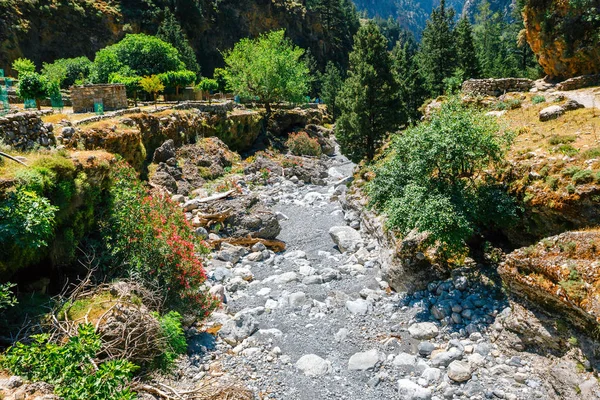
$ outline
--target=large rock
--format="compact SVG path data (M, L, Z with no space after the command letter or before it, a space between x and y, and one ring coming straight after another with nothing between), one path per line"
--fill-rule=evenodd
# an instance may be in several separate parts
M353 314L363 315L367 314L372 307L370 303L367 301L362 299L358 299L353 301L348 301L346 302L346 306L347 310L351 312Z
M424 388L415 383L408 379L400 379L398 382L398 399L405 400L430 400L432 397L432 392L430 389Z
M506 261L499 266L499 274L512 292L527 298L547 311L568 320L575 325L590 333L594 332L600 321L600 304L597 300L599 295L600 279L600 230L595 230L568 232L545 239L533 246L516 250L507 256Z
M354 229L348 226L335 226L329 229L330 236L341 252L352 251L356 251L361 243L362 243L362 239L360 233Z
M375 368L379 363L383 361L384 357L377 349L374 349L364 352L355 353L349 360L348 365L348 370L369 370Z
M429 322L423 322L421 323L416 323L411 325L408 330L410 334L414 339L421 340L426 340L435 338L438 334L439 330L436 324Z
M224 323L219 332L219 334L223 340L233 346L255 333L258 329L259 325L255 317L249 313L239 312L233 318Z
M553 105L545 108L540 111L539 116L539 120L542 122L548 121L554 119L555 119L561 116L565 113L565 111L562 106L557 105Z
M165 162L170 159L176 156L175 148L175 144L173 140L169 139L169 140L165 141L162 145L155 150L152 161L157 164L161 162Z
M301 357L296 363L296 367L300 370L307 376L315 377L324 375L331 371L331 366L330 362L314 354L309 354Z

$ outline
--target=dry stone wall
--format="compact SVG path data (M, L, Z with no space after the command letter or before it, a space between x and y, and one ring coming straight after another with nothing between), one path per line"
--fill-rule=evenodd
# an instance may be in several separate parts
M6 144L20 150L29 150L38 146L47 147L56 145L56 140L54 134L54 128L52 124L43 122L41 118L46 112L20 112L22 113L9 114L0 118L0 139Z
M600 85L600 74L596 75L585 75L572 78L566 80L558 84L557 84L556 88L559 90L566 91L579 89L594 86Z
M105 111L109 111L122 109L128 107L125 85L119 84L102 84L98 85L73 86L71 89L71 100L73 108L73 112L77 113L94 112L94 104L97 99L102 99L103 107Z
M518 78L502 78L500 79L473 79L465 81L462 86L463 93L474 95L491 96L496 96L496 97L509 92L527 92L534 86L534 82L530 79Z

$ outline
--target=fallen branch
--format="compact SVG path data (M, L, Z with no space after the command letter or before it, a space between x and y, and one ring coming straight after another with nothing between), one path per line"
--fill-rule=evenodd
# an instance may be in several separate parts
M7 158L13 161L23 165L27 167L28 167L28 165L14 157L11 156L3 152L0 152L0 156L6 157Z
M247 237L243 238L237 238L226 238L214 240L209 241L209 245L215 247L219 246L223 243L227 243L232 245L241 246L252 246L257 243L261 243L275 252L282 252L286 249L286 245L283 241L275 239L273 240L258 238Z
M205 198L195 200L196 203L205 203L225 198L235 192L235 190L229 190L229 191L221 193L216 194Z

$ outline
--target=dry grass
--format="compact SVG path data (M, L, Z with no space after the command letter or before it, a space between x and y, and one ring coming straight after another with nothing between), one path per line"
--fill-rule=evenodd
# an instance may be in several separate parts
M42 121L46 123L51 123L55 124L59 123L63 120L70 120L69 116L66 114L60 113L56 113L58 114L51 114L42 116Z

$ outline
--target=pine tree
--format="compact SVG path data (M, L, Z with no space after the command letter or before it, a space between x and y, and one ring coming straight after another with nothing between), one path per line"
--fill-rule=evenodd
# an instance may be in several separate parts
M343 84L342 75L340 71L332 62L328 62L324 73L321 78L321 97L323 101L327 106L329 112L335 120L339 115L338 96Z
M401 123L410 123L419 120L420 116L419 108L423 105L428 96L428 92L425 88L425 83L420 73L416 60L414 46L411 40L405 40L403 41L398 41L392 52L393 66L394 72L399 85L399 99L402 104L401 115Z
M465 80L479 77L481 73L476 49L474 43L472 26L466 17L460 19L455 30L457 63L457 68L462 72L462 80Z
M439 7L433 10L424 30L422 36L421 47L418 56L418 60L421 67L421 72L426 83L427 88L432 96L436 96L442 94L444 90L444 79L453 75L456 67L456 56L454 32L454 9L446 9L445 0L441 0Z
M194 72L199 75L200 73L200 67L197 61L195 53L193 49L190 45L181 27L174 14L167 8L164 12L164 19L159 28L156 36L161 39L173 45L178 51L181 59L184 63L187 69Z
M344 83L339 98L339 104L341 113L336 126L336 136L343 152L352 160L357 162L365 158L369 161L373 160L376 150L384 139L386 134L397 129L400 121L399 115L396 109L398 105L398 85L392 71L392 59L387 50L387 40L381 33L375 23L371 21L361 27L354 38L354 48L350 55L350 64L348 72L348 77Z

